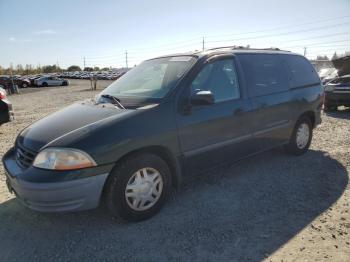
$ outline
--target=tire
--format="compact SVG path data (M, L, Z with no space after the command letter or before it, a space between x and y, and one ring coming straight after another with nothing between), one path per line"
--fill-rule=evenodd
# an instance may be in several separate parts
M312 124L310 118L306 116L302 116L297 122L292 133L291 137L289 142L285 147L286 152L292 155L298 156L303 154L307 152L311 143L312 139L312 135L313 129ZM302 135L306 133L305 129L307 129L308 133L307 137Z
M22 88L27 88L28 86L28 84L27 83L23 83L22 86Z
M48 85L48 83L47 82L43 82L41 86L43 87L47 87Z
M65 80L63 83L62 81L62 86L67 86L68 84Z
M105 190L105 200L108 208L114 216L118 217L131 222L141 221L149 218L157 214L165 203L171 189L171 174L168 166L165 161L156 155L147 153L138 153L126 158L113 169L106 183ZM156 181L154 184L161 180L158 185L150 189L148 184L140 184L141 179L146 179L148 173L152 177L157 177L153 180ZM153 203L147 200L137 201L138 197L143 194L148 195L148 198L156 199ZM154 191L157 191L157 197L152 196ZM133 187L138 188L139 189L129 189ZM127 194L132 195L127 198ZM141 185L144 189L140 189ZM135 204L135 208L131 206Z

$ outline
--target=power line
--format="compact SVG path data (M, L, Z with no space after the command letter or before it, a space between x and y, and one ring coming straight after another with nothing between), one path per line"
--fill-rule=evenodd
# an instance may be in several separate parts
M298 27L301 26L313 24L320 23L324 22L337 20L345 18L350 18L350 16L343 16L339 17L335 17L326 19L318 20L314 20L311 22L304 23L298 24L292 24L284 26L276 27L273 28L260 30L254 31L245 32L233 34L215 35L209 35L205 36L206 38L219 37L228 36L239 35L252 34L265 32L281 30L281 29Z
M350 16L343 16L339 17L335 17L324 19L313 20L309 22L297 24L292 24L284 26L277 27L261 30L247 32L243 32L235 34L215 35L209 35L205 36L205 38L209 38L225 36L242 35L243 35L266 32L279 30L287 28L295 27L313 24L317 23L321 23L331 21L347 18L350 18ZM199 44L203 37L197 37L181 41L173 42L165 44L157 45L152 45L152 47L138 48L128 48L128 50L133 52L140 51L152 50L156 50L160 48L165 47L175 46L176 47L166 49L168 50L176 48L181 48L182 46L177 47L177 45L187 43L187 45L185 46L189 46L188 42L189 43L193 43L191 45ZM122 49L120 49L120 53L123 53Z
M196 44L199 48L199 38L195 38L191 39L182 41L174 42L170 44L164 44L147 48L143 48L127 49L133 53L145 53L146 50L150 51L156 49L157 53L169 51L173 51L174 49L178 49L186 47L194 47ZM208 43L212 43L227 42L241 40L255 39L264 38L283 35L289 34L293 34L302 32L306 32L324 29L327 28L346 25L343 23L330 25L314 28L305 29L287 32L259 36L255 36L225 40L208 41ZM341 16L343 17L338 17L325 19L315 20L311 22L294 25L284 26L267 29L263 30L247 32L243 32L238 35L243 35L255 33L259 33L263 32L280 30L284 28L294 27L299 26L324 22L342 19L350 17L350 16ZM87 58L88 61L94 62L103 60L108 61L101 58L111 58L111 60L116 60L114 59L123 57L123 55L111 55L91 57ZM161 49L158 48L162 46L166 47L175 46L171 48ZM202 50L204 49L203 47L204 41L204 37L202 37ZM177 46L181 43L186 43L188 44ZM214 37L212 36L205 36L208 37ZM228 35L233 35L232 33Z
M283 41L286 42L290 42L301 41L313 39L327 37L335 36L340 35L346 35L350 34L350 31L346 31L348 32L341 32L332 34L324 35L314 36L309 38L295 39Z
M346 40L328 41L324 42L326 41L321 42L308 44L308 46L316 46L326 44L337 43L350 41L350 39L346 39ZM305 45L297 45L293 46L287 46L284 48L295 48L302 47Z
M208 41L208 43L214 43L225 42L234 41L256 39L266 38L284 35L294 34L304 32L316 31L326 29L324 28L329 28L343 26L348 24L341 23L341 24L332 25L328 26L314 28L306 29L299 30L286 32L282 33L274 34L267 35L257 36L246 37L233 39L224 40Z

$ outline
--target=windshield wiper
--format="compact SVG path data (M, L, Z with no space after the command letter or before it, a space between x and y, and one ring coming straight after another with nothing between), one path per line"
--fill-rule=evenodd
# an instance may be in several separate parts
M112 95L106 94L102 94L101 97L106 98L113 101L114 103L112 104L117 104L121 109L125 109L125 108L121 103L120 99Z

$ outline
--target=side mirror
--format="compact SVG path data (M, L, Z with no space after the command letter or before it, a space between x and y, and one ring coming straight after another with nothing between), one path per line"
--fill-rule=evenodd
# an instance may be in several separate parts
M192 94L191 100L191 104L194 105L209 105L214 104L215 100L214 96L211 91L206 91L202 90L197 92L193 95Z

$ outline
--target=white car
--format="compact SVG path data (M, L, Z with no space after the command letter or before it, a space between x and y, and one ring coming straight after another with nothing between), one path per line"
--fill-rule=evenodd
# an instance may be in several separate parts
M65 79L63 79L53 76L47 76L39 78L33 81L36 86L48 87L46 86L67 86L69 85L69 81Z

